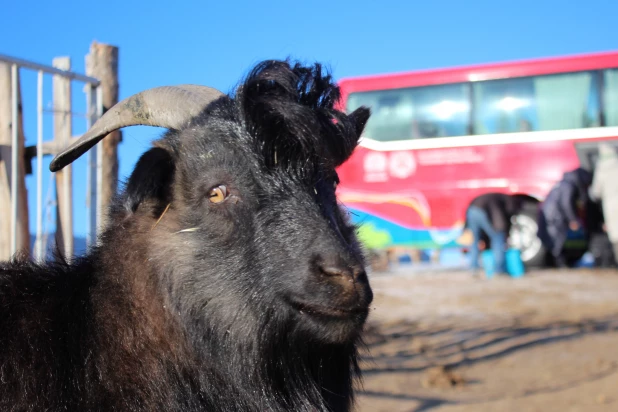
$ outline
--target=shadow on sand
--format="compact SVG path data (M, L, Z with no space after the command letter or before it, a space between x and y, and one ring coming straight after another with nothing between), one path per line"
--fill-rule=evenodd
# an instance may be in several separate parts
M368 325L365 336L365 344L367 351L364 356L363 373L365 377L396 372L422 372L432 368L440 367L447 371L481 362L497 359L517 351L568 340L573 340L592 334L599 334L618 331L618 314L596 319L585 319L575 322L564 321L541 324L521 318L502 324L495 322L468 326L455 324L443 327L427 327L414 322L401 322L382 326ZM463 404L446 398L417 396L365 390L359 393L373 398L412 400L419 402L420 406L413 410L417 412L448 404ZM522 396L529 396L537 393L561 390L574 384L570 383L564 387L525 392ZM617 365L612 365L611 369L594 376L587 376L585 380L596 379L614 372ZM388 346L391 350L382 350ZM397 346L405 349L396 350Z

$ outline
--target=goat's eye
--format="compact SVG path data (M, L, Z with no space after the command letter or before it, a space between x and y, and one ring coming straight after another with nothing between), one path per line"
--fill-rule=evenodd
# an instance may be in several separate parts
M227 187L224 185L220 185L218 186L213 188L209 191L208 196L209 201L216 204L219 203L223 202L228 196Z

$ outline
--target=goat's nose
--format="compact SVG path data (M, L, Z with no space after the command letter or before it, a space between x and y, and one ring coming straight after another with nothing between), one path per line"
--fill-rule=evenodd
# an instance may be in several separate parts
M318 255L313 262L312 272L319 282L315 282L315 286L327 291L330 301L333 306L351 307L361 307L369 305L373 297L368 278L363 266L361 263L349 257L336 254L330 254L326 255Z

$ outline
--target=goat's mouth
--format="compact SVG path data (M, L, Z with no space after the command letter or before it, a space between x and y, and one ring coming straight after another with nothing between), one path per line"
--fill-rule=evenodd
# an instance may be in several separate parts
M334 319L340 319L355 318L359 316L366 317L368 313L368 308L364 307L349 307L329 306L289 300L291 306L302 314L307 314L316 317Z

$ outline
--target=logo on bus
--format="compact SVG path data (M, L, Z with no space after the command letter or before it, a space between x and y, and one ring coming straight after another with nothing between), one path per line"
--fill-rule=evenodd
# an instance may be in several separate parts
M387 181L391 177L404 179L414 174L417 166L415 158L411 152L394 152L389 155L383 152L369 152L364 159L364 170L365 174L364 179L367 182L378 182Z
M401 152L397 152L391 153L389 161L389 167L390 175L397 178L404 179L410 176L415 173L416 169L416 162L412 153L403 151Z

